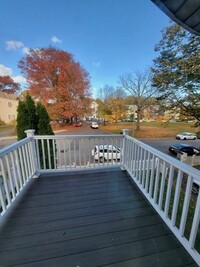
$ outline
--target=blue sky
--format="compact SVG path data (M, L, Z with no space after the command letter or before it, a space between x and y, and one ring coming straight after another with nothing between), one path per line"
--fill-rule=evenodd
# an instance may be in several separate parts
M169 24L169 18L163 13L149 0L1 0L0 31L0 75L11 75L17 82L23 82L24 80L20 71L17 66L18 62L27 52L29 48L36 48L53 46L73 54L75 60L79 62L89 72L94 95L98 88L107 84L111 86L116 86L120 75L137 70L143 71L150 67L153 59L156 55L154 51L155 44L161 39L161 30Z

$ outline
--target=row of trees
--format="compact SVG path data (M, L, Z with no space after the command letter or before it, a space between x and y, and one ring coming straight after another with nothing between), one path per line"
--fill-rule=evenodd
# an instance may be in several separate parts
M98 104L98 108L97 113L98 111L98 117L101 117L107 119L107 117L111 116L112 114L113 119L116 121L120 118L124 116L126 110L125 109L125 92L119 89L115 89L114 87L107 85L106 85L100 89L99 92L99 96L96 100L97 104Z
M116 113L115 108L122 102L123 96L122 92L126 92L132 96L132 104L137 105L137 125L136 129L140 129L140 120L142 111L148 106L156 103L160 105L162 109L174 111L175 110L182 114L193 118L197 121L196 126L200 125L200 37L190 33L177 24L172 23L162 31L162 38L159 43L155 46L155 51L159 54L153 61L153 66L149 72L143 72L127 73L119 78L119 87L114 91L114 95L120 93L120 97L115 96L115 101L112 96L112 90L107 90L110 88L105 88L106 96L97 101L101 103L101 112L113 114ZM120 106L117 113L122 114L123 110Z
M112 114L116 120L124 115L125 110L124 107L124 98L126 94L132 96L133 104L137 105L137 128L138 130L142 111L148 106L153 104L157 101L166 108L172 109L177 108L183 113L195 118L200 123L200 37L193 35L174 23L163 29L162 38L155 48L158 55L153 61L153 65L150 71L144 72L127 73L119 77L119 84L117 88L107 85L100 89L100 96L97 100L99 107L99 116ZM71 54L55 48L50 47L30 50L28 55L21 59L18 65L27 81L29 91L33 98L41 102L46 108L51 119L64 119L91 114L91 96L89 75L79 63L75 61ZM0 78L0 91L15 92L20 87L11 78L5 76Z
M97 100L98 108L98 114L100 117L104 117L107 115L112 115L116 121L119 119L124 117L127 112L127 109L126 105L135 105L137 108L137 114L136 129L140 131L140 122L143 110L149 106L156 103L157 89L151 86L151 73L147 71L143 72L136 71L135 73L128 73L124 75L119 78L119 84L116 89L107 85L99 90L99 96Z

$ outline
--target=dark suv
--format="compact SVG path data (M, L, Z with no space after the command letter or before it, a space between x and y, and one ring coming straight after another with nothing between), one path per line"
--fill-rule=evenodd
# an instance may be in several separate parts
M170 145L169 150L172 154L177 155L177 153L187 153L188 156L199 155L200 155L200 150L192 146L185 144L176 144L171 146Z

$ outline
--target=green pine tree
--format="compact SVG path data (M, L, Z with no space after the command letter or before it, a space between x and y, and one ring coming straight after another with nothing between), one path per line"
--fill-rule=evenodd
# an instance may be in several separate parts
M38 128L38 120L36 112L36 107L34 101L30 95L28 93L25 99L25 101L27 112L27 119L28 129L35 129L35 134L37 134Z
M24 101L19 100L17 111L17 136L18 140L20 140L26 137L26 133L24 131L28 129L28 122L27 113L28 115L26 105Z
M30 129L34 129L36 134L37 132L37 120L36 109L35 104L33 100L29 94L28 93L24 101L19 101L17 112L17 134L18 140L20 140L26 137L26 135L24 131Z
M50 122L50 118L45 107L40 103L38 103L36 109L36 111L38 119L38 123L37 127L38 131L37 130L38 135L52 135L54 134L51 127Z
M38 103L36 107L35 104L33 100L29 94L28 93L24 101L19 101L17 112L18 112L17 119L17 132L18 140L20 140L26 137L26 135L25 130L32 129L34 129L36 135L52 135L54 134L51 127L50 123L50 119L46 109L41 103ZM54 168L53 150L53 146L54 144L52 140L43 140L43 145L41 140L38 144L39 153L40 157L40 165L42 169L46 166L47 170L49 167ZM43 155L45 155L45 158L43 158Z
M37 134L40 135L54 135L50 123L50 119L46 109L41 103L38 103L36 107L37 119L38 117ZM39 142L39 148L40 160L40 164L41 168L44 168L45 165L47 169L51 167L52 168L54 168L53 148L53 144L54 145L52 140L46 141L48 140L44 140L43 143L43 147L41 142ZM43 148L44 150L45 160L43 157ZM50 151L50 153L48 153L48 148Z

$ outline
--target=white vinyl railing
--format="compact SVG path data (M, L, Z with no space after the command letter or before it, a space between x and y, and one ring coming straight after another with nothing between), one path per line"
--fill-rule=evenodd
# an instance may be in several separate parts
M20 193L26 185L30 180L37 173L36 163L34 155L34 140L30 136L20 141L1 150L0 151L0 216L0 220L6 212Z
M124 155L124 167L142 192L154 208L191 255L200 266L200 195L199 191L200 183L200 172L192 167L181 162L133 138L126 136L125 139L125 147L123 147Z
M27 131L27 138L0 151L0 220L26 185L35 175L37 178L40 173L89 169L120 166L128 172L138 187L154 208L191 255L200 266L200 195L199 191L200 183L200 172L193 168L127 135L125 129L123 135L84 135L34 136L32 129Z
M97 135L93 136L89 135L74 135L76 136L68 135L69 136L63 135L55 136L49 135L51 136L34 136L36 143L36 151L37 155L39 172L54 171L52 172L59 171L77 169L103 167L110 167L118 165L121 165L122 156L123 136L121 135Z

